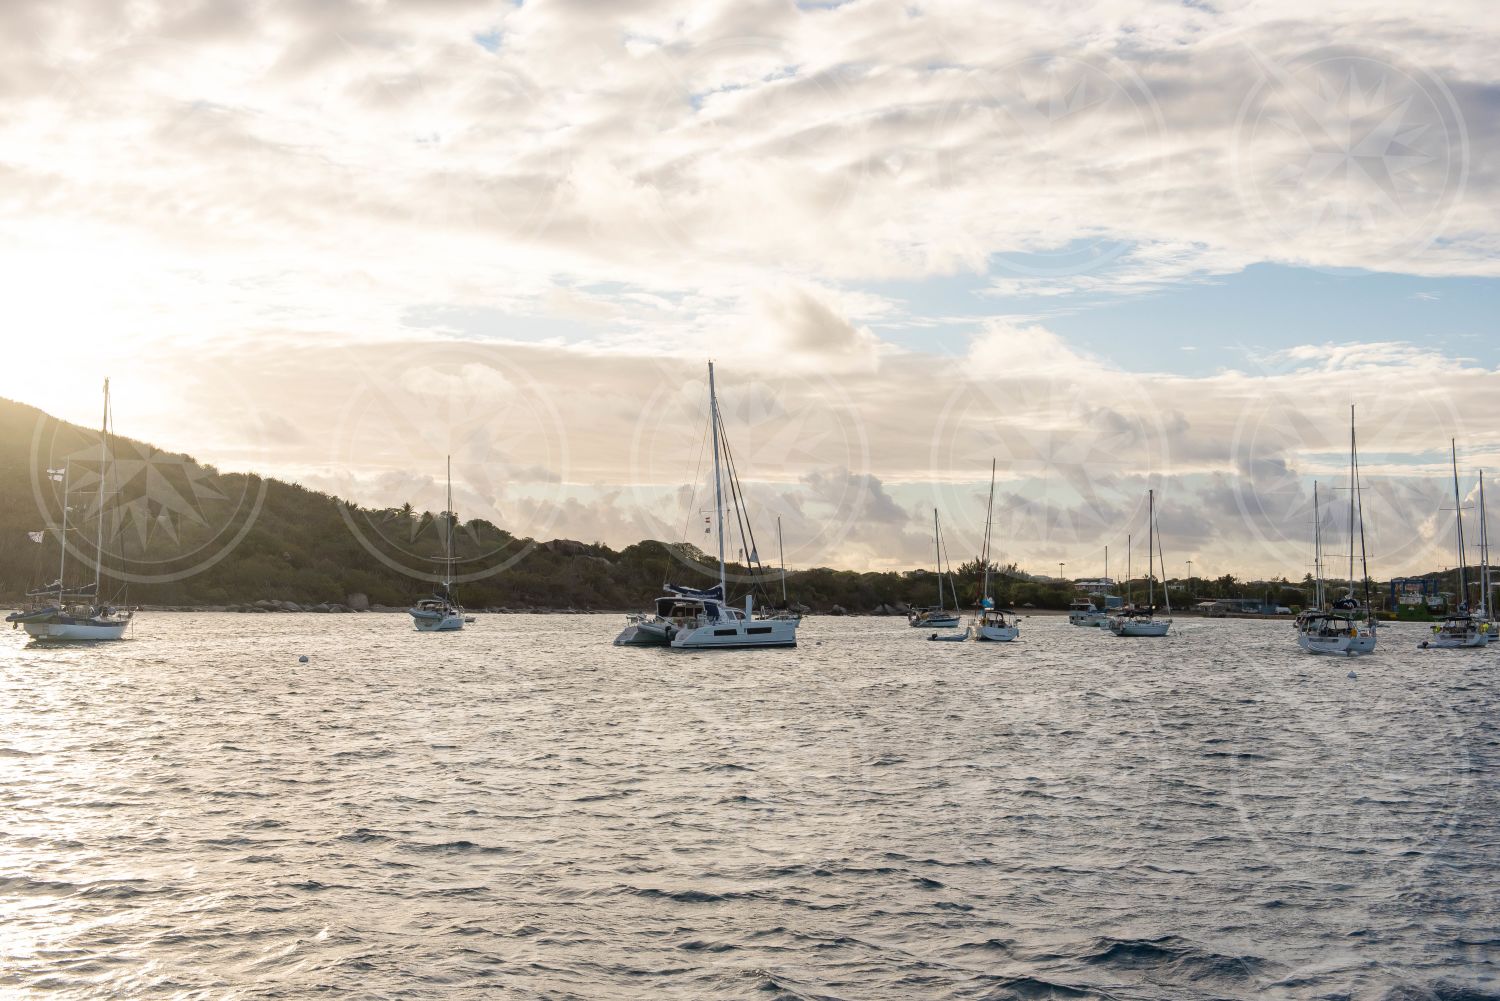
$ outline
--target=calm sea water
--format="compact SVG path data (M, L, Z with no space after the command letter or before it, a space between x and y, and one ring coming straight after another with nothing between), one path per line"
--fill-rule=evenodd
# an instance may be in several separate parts
M1018 645L932 644L898 619L809 619L799 650L694 654L609 647L620 621L608 616L487 616L459 635L416 635L402 616L145 615L128 643L41 650L8 633L0 647L0 994L92 997L1005 998L1463 998L1500 996L1500 731L1495 714L1500 652L1416 651L1420 627L1386 629L1378 655L1351 663L1299 654L1287 622L1180 621L1168 640L1122 640L1054 618L1027 619Z

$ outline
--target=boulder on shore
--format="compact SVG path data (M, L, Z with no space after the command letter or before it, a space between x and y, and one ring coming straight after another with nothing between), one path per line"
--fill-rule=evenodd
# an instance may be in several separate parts
M842 616L847 614L846 610L840 605L836 604L832 606L829 612L830 615L838 616Z
M349 593L345 599L345 603L349 609L356 611L367 611L371 606L367 595L363 593Z

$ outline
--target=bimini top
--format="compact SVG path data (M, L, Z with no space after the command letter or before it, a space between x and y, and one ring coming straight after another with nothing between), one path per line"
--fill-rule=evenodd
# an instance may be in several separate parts
M663 589L669 593L683 597L724 602L724 593L722 585L716 584L711 587L702 589L688 587L680 585L666 584Z

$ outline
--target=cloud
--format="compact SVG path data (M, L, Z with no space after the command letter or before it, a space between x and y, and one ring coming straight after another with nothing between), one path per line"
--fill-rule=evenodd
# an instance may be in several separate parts
M1183 376L1165 355L1125 341L1089 351L1033 317L958 319L922 298L956 275L972 276L992 309L1021 294L1067 310L1088 299L1150 294L1263 262L1434 275L1500 275L1500 125L1489 10L1469 4L1094 4L1039 8L956 0L920 4L542 3L101 2L67 6L20 0L0 5L0 253L7 329L73 346L70 366L0 372L0 390L91 423L97 379L116 375L121 429L237 467L295 475L377 504L430 495L439 456L454 454L472 509L533 535L554 531L620 543L675 532L689 519L705 413L704 359L715 356L735 458L763 515L782 517L795 561L885 566L926 559L925 512L938 505L955 540L976 541L989 462L996 457L1015 553L1088 562L1119 543L1147 488L1164 491L1163 525L1209 565L1297 563L1310 481L1340 474L1348 404L1357 402L1382 547L1392 560L1440 559L1425 481L1449 435L1468 441L1470 467L1497 456L1495 371L1418 343L1356 337L1239 359L1211 375Z

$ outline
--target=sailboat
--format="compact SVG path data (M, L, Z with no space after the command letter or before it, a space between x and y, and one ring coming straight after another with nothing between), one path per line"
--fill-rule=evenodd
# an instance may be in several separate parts
M960 623L957 595L950 578L944 571L938 509L934 508L934 541L936 553L937 581L937 592L938 602L936 606L912 609L908 617L910 626L914 627L941 628L956 628ZM953 607L951 611L945 608L945 581L953 596Z
M718 582L707 589L664 583L664 595L656 599L654 613L628 615L626 627L613 641L616 646L667 646L679 649L706 649L795 647L800 616L790 612L765 618L755 617L753 596L747 595L742 608L727 604L726 538L725 519L726 500L734 505L740 534L746 542L750 564L760 565L744 506L743 498L717 400L714 364L708 364L710 426L713 440L715 513L711 519L717 534ZM725 497L724 465L728 466L729 498Z
M1155 617L1154 578L1153 560L1159 559L1159 533L1156 529L1156 520L1154 512L1154 489L1148 491L1148 571L1147 575L1148 599L1146 608L1138 609L1131 605L1110 616L1107 625L1113 635L1127 637L1161 637L1167 634L1171 624L1171 617L1159 619ZM1166 591L1164 560L1159 560L1163 568L1165 610L1170 617L1170 594Z
M973 634L976 641L1008 642L1018 638L1019 626L1014 612L996 606L990 594L991 565L992 561L991 540L996 464L992 458L992 470L983 549L981 559L984 567L982 592L973 625Z
M104 381L96 509L97 513L94 553L94 579L91 585L69 589L66 584L69 526L70 468L66 460L62 472L62 513L59 531L60 552L58 578L54 583L27 595L35 601L29 607L6 616L6 620L38 640L109 641L122 639L132 619L131 611L116 609L103 600L103 538L108 499L106 485L111 467L108 445L112 421L109 380Z
M1462 500L1459 487L1456 459L1456 440L1450 440L1455 506L1456 545L1458 560L1458 585L1457 606L1447 614L1441 622L1433 625L1431 637L1418 645L1422 648L1456 649L1487 647L1490 637L1489 623L1473 616L1469 602L1465 545L1462 517Z
M1353 655L1371 653L1376 647L1376 627L1368 589L1369 577L1362 509L1362 495L1359 477L1354 408L1351 404L1349 488L1348 588L1343 596L1329 606L1326 602L1318 485L1314 482L1314 563L1315 583L1314 608L1302 612L1296 619L1297 642L1302 649L1312 653ZM1362 576L1365 590L1363 606L1354 594L1354 557L1357 524Z
M785 563L781 519L778 515L777 521L778 557L781 599L779 608L773 609L762 606L755 615L760 619L787 619L801 621L801 612L792 608L788 598L787 585L787 575Z
M454 511L451 480L451 455L447 463L447 479L446 508L442 515L444 527L443 538L443 578L440 585L431 596L418 600L409 611L417 632L460 631L468 620L452 589L452 572L455 559L453 555L453 529L456 518Z

